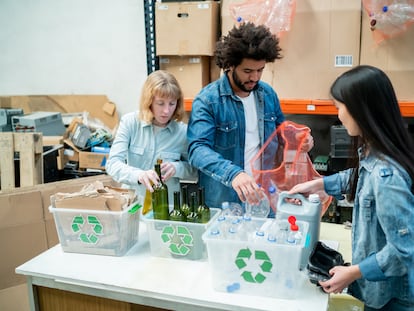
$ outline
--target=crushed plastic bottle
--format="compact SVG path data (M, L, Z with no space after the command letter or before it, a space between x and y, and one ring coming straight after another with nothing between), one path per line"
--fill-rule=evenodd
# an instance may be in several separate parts
M260 194L262 195L260 200L258 204L251 204L247 202L246 203L246 213L250 214L252 216L250 217L264 218L268 217L268 216L270 212L270 202L265 193Z
M226 202L222 202L222 214L226 216L243 216L244 212L244 211L243 207L239 204L235 202L230 202L224 201Z

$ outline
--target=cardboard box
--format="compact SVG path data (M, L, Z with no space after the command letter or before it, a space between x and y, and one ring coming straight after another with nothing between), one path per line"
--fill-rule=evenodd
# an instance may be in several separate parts
M372 31L370 29L370 19L365 11L363 11L362 22L361 47L361 56L360 63L374 66L383 70L389 77L393 85L399 101L414 101L414 86L413 88L414 74L414 25L411 25L407 30L396 37L384 40L380 44L376 44Z
M0 290L6 288L25 283L26 280L24 276L15 274L15 268L53 246L58 244L58 238L53 216L48 209L50 205L50 195L59 192L70 192L78 190L82 186L99 180L106 185L119 186L112 178L106 175L98 175L83 178L54 182L27 187L0 191L0 247L2 250L2 263L0 267Z
M84 169L91 168L89 169L94 169L105 170L105 167L109 154L107 153L85 152L79 152L79 168Z
M330 99L329 90L330 86L336 77L342 73L359 64L361 1L355 0L344 1L338 0L309 0L305 1L297 1L296 10L291 25L291 30L283 34L280 38L280 43L283 58L272 63L266 64L266 72L263 76L263 80L273 85L280 99ZM240 4L241 0L224 0L222 4L222 33L225 34L235 24L228 9L232 2Z
M219 24L219 2L215 1L198 1L196 2L175 2L171 3L157 2L155 10L156 53L158 55L213 55L215 44L218 38Z
M277 60L273 65L274 69L273 84L280 98L321 99L331 99L329 92L332 83L342 73L359 64L361 13L361 1L357 0L342 1L338 0L310 0L297 2L297 7L291 30L282 36L280 40L283 56L282 60Z
M86 168L94 169L98 169L104 171L107 159L108 159L109 153L101 153L85 151L82 151L76 147L70 139L64 139L64 143L68 146L64 150L64 154L68 160L78 162L80 169L88 169Z
M119 117L116 109L116 105L109 100L106 95L32 95L28 96L4 96L0 97L0 107L9 108L23 108L24 113L28 113L38 111L49 111L65 113L81 113L87 110L90 117L100 120L102 122L111 129L113 129L118 125Z
M2 251L2 263L0 267L0 290L15 285L25 283L25 276L15 274L15 268L44 251L47 250L47 241L43 218L42 198L39 191L17 189L12 192L8 191L0 193L0 247Z
M116 105L112 102L104 95L35 95L33 96L6 96L0 97L0 107L9 108L22 108L25 113L37 111L56 111L65 114L76 114L85 112L86 106L88 111L88 122L96 126L102 126L102 124L114 133L119 123L119 117L116 109ZM73 148L71 143L70 147L66 146L63 150L59 152L58 160L58 169L62 170L69 161L75 162L79 162L79 149ZM104 163L106 163L106 156L88 156L86 153L83 157L84 161L79 167L86 168L104 169ZM44 138L45 146L58 141L61 143L61 137ZM67 132L64 136L66 139Z
M210 67L210 57L206 56L169 56L167 57L160 57L160 69L168 71L176 77L184 93L184 98L194 98L202 88L210 82L210 73L212 69Z

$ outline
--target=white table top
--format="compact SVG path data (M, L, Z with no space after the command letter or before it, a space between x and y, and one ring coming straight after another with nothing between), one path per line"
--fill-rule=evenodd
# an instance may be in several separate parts
M208 261L196 261L151 257L148 238L145 223L141 222L140 226L139 241L125 256L118 257L68 253L63 252L59 244L16 268L16 273L28 276L30 281L34 284L71 290L77 292L121 300L171 309L193 310L196 305L197 310L295 310L318 311L327 310L328 296L309 281L297 299L293 300L244 295L233 293L218 292L213 289ZM321 233L326 232L326 225L322 224Z

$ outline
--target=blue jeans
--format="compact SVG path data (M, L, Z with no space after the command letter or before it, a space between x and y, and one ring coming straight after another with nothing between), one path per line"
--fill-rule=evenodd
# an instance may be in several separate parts
M379 309L369 307L365 306L364 309L364 311L410 311L414 310L414 303L409 305L400 301L396 299L391 299L386 305Z

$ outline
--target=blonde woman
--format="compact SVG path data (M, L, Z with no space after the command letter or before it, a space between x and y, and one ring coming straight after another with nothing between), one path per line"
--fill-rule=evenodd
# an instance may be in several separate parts
M184 115L183 98L182 91L176 78L170 73L159 69L150 74L143 85L139 107L139 112L133 112L126 114L121 118L118 130L111 148L106 167L107 173L115 180L123 184L129 188L136 189L137 194L144 196L146 189L153 192L152 184L158 184L158 177L154 169L154 165L158 159L162 159L161 171L163 180L167 185L169 190L169 202L173 203L173 191L179 191L180 179L195 180L198 172L187 162L187 142L186 135L187 125L181 121Z

